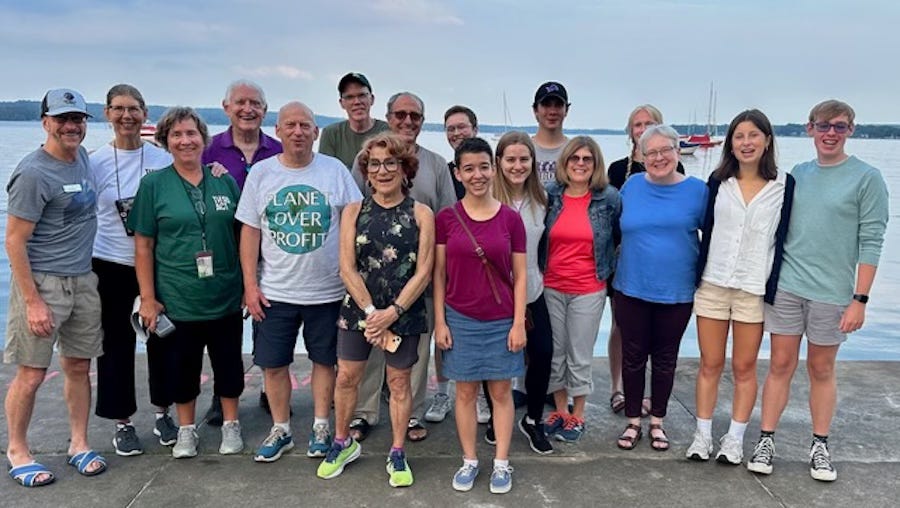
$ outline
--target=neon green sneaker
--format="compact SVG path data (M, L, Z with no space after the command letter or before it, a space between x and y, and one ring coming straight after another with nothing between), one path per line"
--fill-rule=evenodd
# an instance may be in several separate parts
M342 473L345 466L358 458L361 453L361 445L350 437L349 442L344 448L338 442L333 442L323 461L319 466L317 470L317 477L324 479L331 479L337 477Z
M407 487L413 485L413 476L410 468L403 451L392 451L387 460L386 470L390 476L389 483L391 487Z

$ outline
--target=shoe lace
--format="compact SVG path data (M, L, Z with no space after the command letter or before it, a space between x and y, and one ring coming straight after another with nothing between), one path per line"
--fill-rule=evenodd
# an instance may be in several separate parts
M391 464L393 471L403 471L406 469L405 458L405 454L397 452L399 453L391 453L389 456L389 460Z
M813 465L815 469L824 469L831 470L832 466L829 453L824 443L816 442L812 445L811 458Z
M328 428L323 425L316 425L313 430L314 434L314 438L315 442L327 442L329 434Z
M190 428L187 427L183 428L179 428L178 433L178 441L183 441L187 439L193 439L193 433L194 431Z
M774 444L771 438L762 438L757 444L754 450L753 461L756 462L769 462L772 460L774 453Z
M509 476L514 470L512 466L499 466L495 465L493 469L493 476L502 480L506 480Z
M263 443L264 446L271 446L275 444L287 434L279 427L274 427Z
M465 477L472 476L477 469L477 466L470 464L464 463L462 467L458 471L457 475Z
M574 430L576 426L584 425L584 420L574 415L570 415L570 416L566 418L563 428L569 431Z
M339 444L335 442L328 451L325 458L325 462L330 462L332 463L336 461L338 457L344 448Z
M552 412L548 417L546 421L547 425L551 426L555 425L558 421L563 420L564 420L563 416L558 412Z

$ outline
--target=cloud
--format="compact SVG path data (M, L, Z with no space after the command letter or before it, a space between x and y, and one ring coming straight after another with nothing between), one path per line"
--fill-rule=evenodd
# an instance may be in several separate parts
M272 66L260 66L252 68L238 66L232 67L236 73L257 78L273 77L280 77L295 80L313 81L314 77L310 72L288 65L276 65Z
M460 26L464 24L463 20L441 4L430 0L374 0L370 6L372 10L390 18L407 21L413 21L423 24L450 25Z

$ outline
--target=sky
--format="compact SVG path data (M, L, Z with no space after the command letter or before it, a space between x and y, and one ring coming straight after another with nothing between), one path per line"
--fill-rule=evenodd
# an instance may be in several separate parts
M502 125L505 93L513 126L535 124L531 106L536 88L545 81L560 81L568 89L571 105L566 128L624 128L629 112L640 103L656 104L671 123L706 122L711 82L717 93L717 123L726 123L742 109L759 108L775 123L804 123L811 107L822 99L840 98L855 107L858 123L900 123L900 70L896 54L900 3L893 0L748 0L625 0L544 1L524 0L114 0L0 0L0 100L40 99L48 88L71 87L81 91L89 102L102 102L109 87L122 81L139 87L149 104L219 107L227 84L238 78L252 79L264 87L271 111L292 100L303 100L319 115L345 116L338 103L337 80L348 71L362 72L371 80L376 101L372 116L384 118L386 100L397 91L413 91L425 101L427 121L440 122L447 107L461 103L475 109L481 123Z

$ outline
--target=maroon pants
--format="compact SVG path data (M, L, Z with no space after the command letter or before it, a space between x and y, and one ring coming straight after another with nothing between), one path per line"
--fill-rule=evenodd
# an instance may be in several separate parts
M625 415L630 418L638 418L641 414L641 405L644 392L647 361L651 359L651 415L660 418L665 417L669 398L672 391L680 342L692 312L692 303L661 304L630 297L620 292L615 293L615 318L622 334L623 374L623 385L625 397Z

